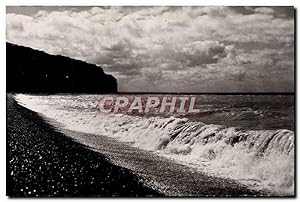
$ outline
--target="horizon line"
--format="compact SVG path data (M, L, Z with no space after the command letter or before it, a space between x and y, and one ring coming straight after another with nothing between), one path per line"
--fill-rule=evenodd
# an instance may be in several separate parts
M294 95L297 93L293 92L142 92L144 91L136 92L126 92L122 91L124 92L118 92L115 94L179 94L177 95L184 94L194 94L199 95L203 94L203 95L207 94L226 95Z

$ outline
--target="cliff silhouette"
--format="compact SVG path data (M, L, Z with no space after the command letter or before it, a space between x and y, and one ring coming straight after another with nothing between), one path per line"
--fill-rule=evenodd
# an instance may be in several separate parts
M117 81L113 76L104 73L101 67L81 61L58 55L51 55L44 52L25 47L20 46L6 42L6 50L7 92L26 93L44 93L48 94L57 93L113 93L117 92Z

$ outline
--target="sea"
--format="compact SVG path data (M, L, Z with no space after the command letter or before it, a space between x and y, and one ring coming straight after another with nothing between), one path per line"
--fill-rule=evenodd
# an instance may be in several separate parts
M167 113L155 114L117 112L113 113L104 113L99 111L97 107L99 100L105 96L117 97L117 94L107 95L70 95L66 94L50 95L15 94L15 98L21 105L38 113L48 120L52 120L60 124L60 127L75 131L110 137L129 145L135 147L198 170L209 175L232 179L253 189L260 190L266 190L277 195L294 195L294 183L295 121L295 100L294 95L187 95L197 97L195 107L201 110L197 113ZM121 94L131 99L135 96L155 96L160 97L167 96L171 97L176 95L155 94L143 95Z

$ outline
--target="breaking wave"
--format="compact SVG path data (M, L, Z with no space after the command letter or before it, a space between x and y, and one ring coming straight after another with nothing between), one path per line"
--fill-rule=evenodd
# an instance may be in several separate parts
M207 124L200 122L191 121L186 118L165 117L149 117L131 116L123 114L105 114L90 110L78 110L73 101L61 100L58 104L49 98L41 98L33 96L17 95L17 100L24 106L64 125L67 129L113 137L120 141L129 143L133 146L141 149L150 151L191 167L193 167L209 174L234 179L257 190L261 190L269 192L276 195L290 195L294 194L294 132L286 129L274 130L244 130L234 127L230 127L221 125ZM56 107L60 104L60 108Z

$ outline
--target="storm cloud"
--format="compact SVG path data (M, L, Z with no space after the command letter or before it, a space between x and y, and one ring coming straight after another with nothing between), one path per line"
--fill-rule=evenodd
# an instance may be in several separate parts
M6 34L8 42L39 49L51 54L59 54L97 64L103 67L106 72L114 75L118 80L120 91L148 91L157 92L161 91L180 92L225 92L254 91L269 91L273 92L294 90L294 20L292 7L7 7L6 23L7 27Z

